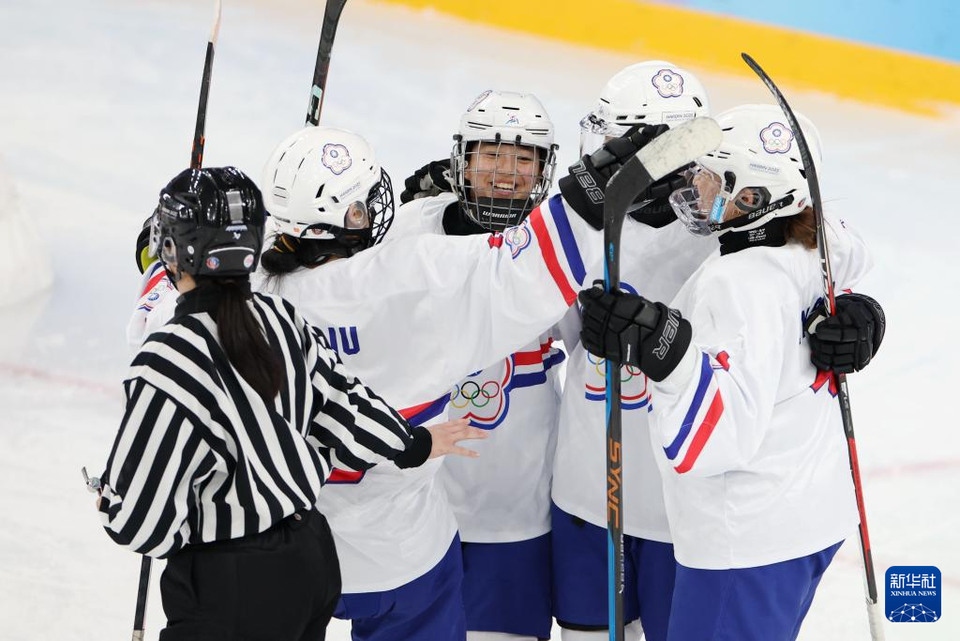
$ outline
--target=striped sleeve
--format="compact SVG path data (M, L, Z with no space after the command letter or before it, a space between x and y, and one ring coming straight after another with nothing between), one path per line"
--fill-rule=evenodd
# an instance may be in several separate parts
M414 444L415 438L422 451L425 428L412 428L402 416L348 371L335 351L330 348L322 332L313 327L309 329L316 356L312 377L314 399L311 434L319 443L329 449L328 459L332 467L349 470L362 471L386 460L394 460ZM404 467L419 465L429 453L429 447L410 465L408 459Z
M679 401L669 406L669 397L665 396L659 403L671 410L670 419L661 423L661 433L666 443L662 450L676 473L685 474L693 470L719 422L724 414L724 400L713 364L713 360L707 353L699 352L694 356L697 363L692 377ZM703 466L696 468L701 471Z
M536 239L539 255L547 269L554 284L568 305L573 304L586 276L586 269L567 209L560 195L555 195L546 203L535 209L527 219L527 223ZM584 225L578 218L575 222Z
M663 455L673 473L684 476L708 476L744 468L757 453L769 428L778 389L784 349L775 339L780 330L780 317L770 313L755 313L752 323L740 304L730 303L725 316L714 314L694 314L690 321L695 326L694 340L678 367L662 382L652 382L651 424L661 441ZM713 325L707 325L707 318L713 319ZM749 343L743 338L750 335Z
M189 538L188 507L194 499L194 480L209 473L215 458L194 425L192 416L163 392L139 378L133 378L126 383L127 400L125 414L102 477L103 486L99 509L103 526L114 541L137 552L156 557L165 557L181 548Z

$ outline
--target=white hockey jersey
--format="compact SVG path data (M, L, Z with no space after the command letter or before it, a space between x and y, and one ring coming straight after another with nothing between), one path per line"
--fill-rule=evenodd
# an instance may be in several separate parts
M328 329L331 344L358 378L417 423L442 410L452 387L465 376L523 348L559 320L576 297L587 272L597 272L602 260L602 234L587 225L556 196L533 212L524 224L502 235L455 237L425 234L388 242L345 259L283 277L279 293L293 302L310 324ZM443 557L453 536L454 522L430 467L442 464L430 460L425 467L402 473L391 465L377 466L360 478L344 475L342 484L325 486L319 506L333 529L340 558L344 592L371 592L396 588L427 572ZM162 295L145 320L136 312L130 324L130 338L141 338L170 318L175 307L174 297Z
M550 532L550 487L560 402L559 365L564 359L564 353L553 346L553 336L548 332L522 349L457 383L450 394L449 419L468 417L472 425L492 431L488 439L467 445L481 454L479 459L446 456L439 475L455 514L462 540L468 542L495 543L527 540ZM454 194L445 193L434 197L415 200L401 207L396 214L388 242L406 236L420 234L443 234L443 212L458 199ZM460 341L470 341L469 335L463 335Z
M717 253L708 258L671 303L693 326L693 341L680 365L663 383L652 383L651 436L664 483L666 506L678 562L691 568L720 569L759 566L810 555L844 539L856 528L858 518L839 408L830 376L818 372L810 362L810 349L803 330L804 321L823 293L817 252L791 243L783 247L754 247L722 257ZM870 259L859 237L828 219L829 241L834 276L838 290L852 287L870 267Z
M577 306L570 309L559 325L560 335L569 355L564 383L552 495L553 501L563 510L599 527L606 527L606 475L605 360L588 353L579 342L581 323ZM644 374L632 367L623 367L621 372L624 531L627 535L664 542L671 541L662 494L660 475L651 449L648 420L650 387ZM686 280L717 246L716 238L694 237L678 222L659 229L635 224L625 224L622 241L621 289L642 295L653 300L670 300ZM602 277L602 270L588 275L587 284Z

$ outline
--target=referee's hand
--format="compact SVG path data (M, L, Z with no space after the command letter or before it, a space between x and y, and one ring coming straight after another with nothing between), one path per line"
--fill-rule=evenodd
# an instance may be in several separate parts
M434 458L445 455L450 454L472 458L478 458L479 454L474 451L457 445L458 441L476 439L484 439L488 437L489 431L469 426L469 419L458 419L452 421L424 427L431 433L432 441L431 451L428 458Z

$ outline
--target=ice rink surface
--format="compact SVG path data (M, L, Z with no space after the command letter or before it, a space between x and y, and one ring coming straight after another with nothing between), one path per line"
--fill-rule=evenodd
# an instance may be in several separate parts
M78 470L101 471L121 416L121 381L130 355L123 336L137 286L133 241L162 184L188 164L202 61L212 10L212 1L3 0L0 11L0 153L20 193L21 207L38 226L55 270L54 288L0 314L0 639L129 639L139 560L106 538ZM818 124L826 150L821 182L825 199L867 238L875 253L876 267L861 288L882 301L890 321L882 352L867 372L851 377L851 391L878 575L892 565L936 565L943 571L943 620L934 624L887 624L888 640L960 639L959 436L953 402L959 389L958 361L957 177L960 173L960 114L931 121L784 87L793 105ZM488 88L533 92L541 98L557 126L561 168L575 160L579 122L609 76L635 59L503 33L429 14L353 0L345 12L336 43L323 122L360 131L372 142L396 184L422 163L448 155L459 116L477 93ZM205 164L235 164L256 177L272 146L303 124L323 2L226 0L213 76ZM856 538L848 540L825 577L800 638L808 641L867 639ZM742 102L770 101L759 80L702 74L716 112ZM163 620L155 574L148 616L148 638L155 638ZM348 639L347 626L335 622L328 638ZM844 81L841 62L836 77L824 77L824 87Z

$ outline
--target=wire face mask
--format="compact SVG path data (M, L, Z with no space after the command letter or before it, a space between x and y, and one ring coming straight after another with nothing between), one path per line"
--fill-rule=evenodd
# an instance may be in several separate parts
M485 229L492 231L500 231L519 224L538 205L544 200L552 182L556 159L554 150L511 142L457 141L452 158L453 187L468 216Z

